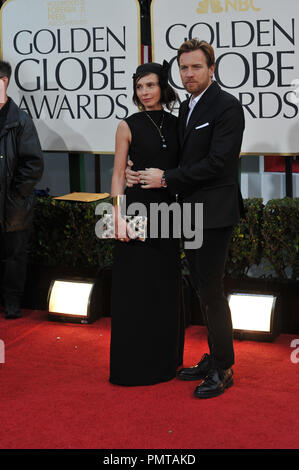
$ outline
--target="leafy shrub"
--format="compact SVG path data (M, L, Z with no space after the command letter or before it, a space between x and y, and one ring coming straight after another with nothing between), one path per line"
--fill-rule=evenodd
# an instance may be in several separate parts
M226 275L233 277L241 278L247 275L249 268L254 264L259 264L262 256L261 235L261 229L263 217L263 212L264 206L261 199L257 198L243 200L246 213L246 217L240 220L240 222L234 229L226 266Z
M273 268L278 278L283 279L288 279L296 280L299 276L299 198L283 198L269 201L265 207L261 232L263 245L263 252L265 257Z
M245 200L246 217L235 227L229 251L225 275L236 278L242 278L246 277L251 266L258 265L264 260L273 268L276 279L299 279L299 198L295 199L287 198L270 201L264 206L261 199L254 198ZM32 263L48 266L82 267L103 267L112 264L114 240L102 240L96 237L95 226L98 218L95 214L96 203L86 203L56 200L48 196L37 197L30 259ZM100 202L110 202L109 198ZM185 265L183 257L182 262L183 270ZM263 273L263 277L267 277L267 273Z
M34 226L30 258L31 262L48 266L89 267L105 266L112 263L113 240L102 240L98 238L95 233L95 226L98 218L95 214L95 208L98 202L92 203L85 203L68 201L56 200L46 196L37 198L35 209Z

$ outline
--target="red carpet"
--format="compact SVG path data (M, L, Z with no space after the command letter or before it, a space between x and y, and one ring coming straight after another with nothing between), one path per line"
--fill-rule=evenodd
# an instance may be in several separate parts
M0 383L1 397L0 420L0 449L299 449L299 364L292 364L290 343L294 336L282 335L273 343L243 342L236 341L235 385L219 397L208 400L193 399L193 393L196 383L175 380L154 386L129 388L112 385L108 382L110 328L110 318L104 318L91 325L80 325L49 322L45 312L25 311L23 319L7 320L0 318L0 337L5 343L5 364L0 364ZM205 331L203 327L191 326L186 331L185 365L193 365L206 350Z

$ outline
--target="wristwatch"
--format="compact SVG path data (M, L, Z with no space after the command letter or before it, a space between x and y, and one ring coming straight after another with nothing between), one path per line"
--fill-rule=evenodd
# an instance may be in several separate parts
M163 172L161 180L161 187L162 187L166 188L167 186L167 184L165 176L165 172Z

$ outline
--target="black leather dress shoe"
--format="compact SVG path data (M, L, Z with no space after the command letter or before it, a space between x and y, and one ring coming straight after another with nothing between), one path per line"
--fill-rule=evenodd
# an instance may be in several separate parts
M203 379L208 373L211 367L211 360L209 355L205 353L202 357L200 362L195 366L188 368L182 368L177 374L177 378L188 381L197 380Z
M194 392L194 396L200 398L209 398L218 396L224 392L226 388L230 388L233 384L233 371L230 367L229 369L225 370L212 369L205 378L199 386L197 386Z

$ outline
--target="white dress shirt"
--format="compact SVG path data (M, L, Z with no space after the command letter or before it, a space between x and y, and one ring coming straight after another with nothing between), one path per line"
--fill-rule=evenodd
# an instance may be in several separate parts
M193 99L192 95L191 98L189 102L189 111L186 123L186 127L187 126L191 115L193 110L195 106L208 88L209 88L210 84L202 93L195 97Z

